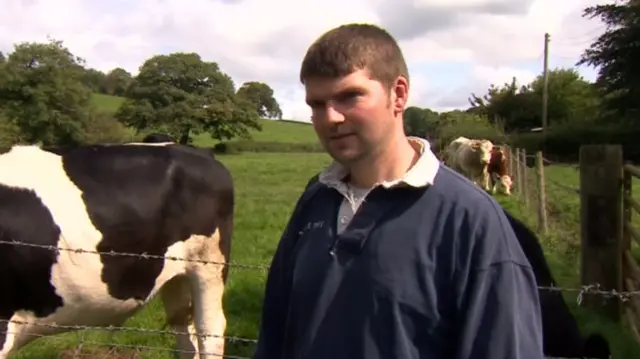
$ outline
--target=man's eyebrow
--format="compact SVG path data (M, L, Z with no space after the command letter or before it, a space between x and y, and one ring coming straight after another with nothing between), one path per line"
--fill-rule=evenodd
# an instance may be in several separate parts
M363 93L365 90L363 86L357 85L352 85L347 87L342 88L332 94L331 98L337 98L348 94L359 93ZM324 98L315 98L305 97L305 101L308 105L317 104L322 104L328 100Z

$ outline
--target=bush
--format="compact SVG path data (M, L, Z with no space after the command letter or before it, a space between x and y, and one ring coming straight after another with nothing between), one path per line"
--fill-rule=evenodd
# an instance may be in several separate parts
M593 125L571 125L557 126L548 132L546 141L542 133L522 133L509 136L509 143L514 147L523 148L528 152L543 151L546 158L556 162L569 162L576 163L579 159L579 152L580 146L590 144L619 144L623 146L624 159L628 161L640 162L640 129L609 125Z
M92 144L107 143L117 143L130 142L134 140L133 132L115 119L112 115L102 112L94 112L91 117L90 122L87 124L83 138L83 142Z
M16 144L22 143L19 128L13 124L8 122L5 118L0 118L0 148L8 148Z

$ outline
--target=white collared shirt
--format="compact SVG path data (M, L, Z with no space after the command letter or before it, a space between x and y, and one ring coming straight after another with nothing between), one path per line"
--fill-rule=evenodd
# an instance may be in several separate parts
M430 148L429 142L423 139L416 137L408 137L410 143L415 150L420 154L419 158L403 177L390 181L385 181L377 184L370 188L357 188L343 181L348 174L348 170L343 166L335 161L326 168L319 176L319 182L335 189L345 197L339 209L337 227L338 234L342 233L348 225L360 206L364 201L372 189L380 185L386 188L403 185L414 187L424 187L433 184L436 175L440 166L440 162Z

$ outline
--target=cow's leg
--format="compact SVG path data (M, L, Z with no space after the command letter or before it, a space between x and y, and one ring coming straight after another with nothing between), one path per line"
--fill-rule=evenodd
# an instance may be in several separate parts
M0 351L0 359L10 358L12 354L34 340L42 337L71 331L72 330L57 328L49 322L42 322L38 323L38 319L30 315L13 314L8 321L4 321L0 327L3 331L0 337L4 337L3 343L1 343L2 347Z
M225 343L224 336L226 328L226 319L223 309L223 295L227 269L225 265L211 264L195 264L190 265L189 271L191 279L195 325L197 332L207 336L200 336L198 341L201 359L210 358L219 358L224 355ZM228 255L224 254L222 248L228 247L222 243L230 243L232 223L233 218L229 218L225 221L221 221L219 228L211 237L199 236L190 238L196 242L197 254L191 254L192 258L196 257L202 260L221 263L226 263Z
M482 171L481 175L482 179L482 187L486 192L490 191L489 180L489 175L487 169L487 167L485 166Z
M193 321L193 313L192 306L191 289L188 277L184 275L176 277L165 283L161 290L161 296L164 306L168 324L177 332L183 334L176 334L176 348L181 359L192 359L197 358L198 350L197 338L195 335L195 327Z

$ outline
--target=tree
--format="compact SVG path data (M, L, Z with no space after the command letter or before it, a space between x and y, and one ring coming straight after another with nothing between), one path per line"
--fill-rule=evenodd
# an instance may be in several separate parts
M588 82L574 69L557 68L548 72L548 125L575 122L583 122L592 120L597 115L600 103L598 94L596 89L592 84ZM535 105L542 106L543 84L543 76L539 75L530 85L529 88L535 95ZM542 117L538 117L538 124Z
M101 71L90 68L86 68L83 78L83 83L90 89L94 92L101 93L105 93L105 74Z
M2 64L6 62L6 58L3 52L1 50L0 53L0 64Z
M274 91L267 84L260 82L246 82L238 90L237 95L242 97L254 104L255 109L260 116L264 118L275 118L282 119L282 112L278 103L274 96Z
M232 79L221 71L216 63L203 61L197 53L172 53L174 54L153 56L142 65L127 92L127 98L116 114L116 118L123 123L138 130L159 130L178 138L181 144L189 143L191 134L208 133L215 139L229 139L236 136L249 137L249 129L260 129L259 117L252 103L245 99L236 95Z
M128 89L133 80L132 74L121 68L115 68L106 74L104 81L104 90L106 94L118 96L125 96Z
M532 123L532 119L536 118L539 113L540 104L535 101L529 94L530 90L527 86L519 86L515 76L510 83L505 83L501 88L492 84L487 91L487 93L481 97L472 93L469 101L473 109L467 111L469 112L484 117L488 118L489 122L503 126L505 130L510 131L533 127L540 123L539 116L537 122Z
M23 140L29 143L41 143L45 145L64 144L74 144L82 141L84 130L89 122L91 106L90 99L91 92L82 82L85 71L82 59L73 55L60 41L50 39L48 43L23 43L16 45L13 52L9 54L5 65L0 68L0 107L7 124L18 129Z
M586 64L599 69L596 84L603 94L603 104L608 118L618 122L631 121L637 121L640 114L640 69L637 65L640 61L640 4L636 1L626 1L613 4L591 6L585 9L582 16L592 18L598 18L606 24L606 31L601 35L585 50L577 64L579 65Z
M403 116L405 133L410 136L415 136L424 138L426 137L431 138L436 137L439 123L439 118L438 113L428 109L424 109L412 106L405 109Z

